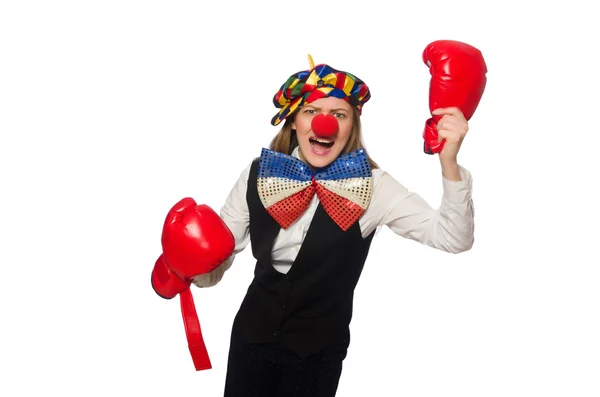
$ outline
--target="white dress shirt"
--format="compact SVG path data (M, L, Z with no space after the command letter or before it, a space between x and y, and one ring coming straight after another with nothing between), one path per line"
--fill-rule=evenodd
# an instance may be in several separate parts
M439 209L434 209L422 198L402 185L386 172L379 169L372 169L373 183L373 191L369 206L358 221L364 239L377 228L385 225L398 235L450 253L458 253L471 249L474 238L474 219L472 197L472 178L470 172L463 167L459 167L462 181L451 181L442 176L443 188L443 196ZM218 283L222 278L225 271L230 268L236 254L242 251L250 243L249 230L249 211L246 197L247 185L251 164L249 164L233 187L219 214L235 236L235 246L233 255L213 272L195 277L194 282L198 287L209 287ZM272 259L274 268L283 274L288 272L299 251L319 202L317 195L314 195L308 209L287 229L281 229L273 244ZM294 157L299 158L297 146L292 153Z

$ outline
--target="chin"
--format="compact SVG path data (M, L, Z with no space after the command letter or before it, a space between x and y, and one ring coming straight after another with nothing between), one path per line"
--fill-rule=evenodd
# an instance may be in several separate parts
M307 161L311 167L316 168L322 168L327 166L331 164L335 159L336 158L328 159L320 158L314 159L310 159L310 157Z
M334 162L339 155L338 151L331 151L325 154L319 153L320 154L314 153L309 149L307 153L301 149L301 154L304 161L308 163L311 167L316 168L322 168L327 166Z

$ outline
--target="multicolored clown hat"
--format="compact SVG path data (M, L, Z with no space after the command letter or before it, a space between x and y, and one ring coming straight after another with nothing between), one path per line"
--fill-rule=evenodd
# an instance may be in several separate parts
M271 124L275 126L303 105L325 97L337 97L345 100L358 109L360 115L363 106L370 98L370 92L368 87L362 80L347 72L337 70L326 64L314 65L312 57L308 54L311 69L298 72L289 77L274 96L273 103L280 111L271 119Z

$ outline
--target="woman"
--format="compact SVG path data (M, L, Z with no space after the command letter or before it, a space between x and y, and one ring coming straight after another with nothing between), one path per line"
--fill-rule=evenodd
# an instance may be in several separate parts
M349 326L352 315L353 292L359 278L377 227L385 225L399 235L447 252L457 253L470 249L473 243L473 214L470 173L457 164L457 154L468 127L467 121L458 108L439 109L432 113L442 116L437 127L440 140L445 139L443 150L439 153L444 191L440 209L434 209L418 195L409 191L373 161L362 144L360 114L370 95L367 85L354 75L323 65L312 66L291 76L274 96L274 103L280 110L271 122L274 126L286 121L267 149L244 170L229 195L220 215L234 235L236 244L234 254L212 273L196 277L194 283L200 287L212 286L219 282L237 254L250 243L256 262L255 275L233 324L225 393L225 397L335 396L350 340Z

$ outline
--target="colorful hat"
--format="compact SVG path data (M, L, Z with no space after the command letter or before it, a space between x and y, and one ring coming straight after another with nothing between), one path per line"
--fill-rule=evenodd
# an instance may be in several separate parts
M362 80L347 72L339 71L325 64L314 66L311 56L308 55L311 69L298 72L289 77L274 96L273 103L280 111L271 119L271 124L275 126L303 105L325 97L337 97L345 100L357 108L360 114L363 106L370 98L370 92L368 87Z

